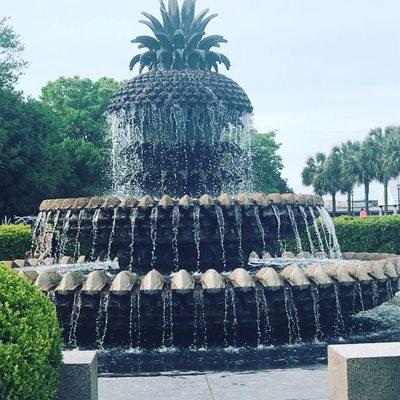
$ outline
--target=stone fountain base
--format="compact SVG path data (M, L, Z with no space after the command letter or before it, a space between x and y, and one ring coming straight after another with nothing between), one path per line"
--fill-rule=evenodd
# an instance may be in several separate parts
M60 321L64 329L65 342L73 347L79 344L102 347L119 345L137 347L180 346L206 346L227 345L236 346L291 342L309 338L319 338L323 335L332 336L343 335L349 327L349 317L359 311L371 309L392 298L397 290L400 273L400 258L389 258L384 260L364 262L347 261L318 262L302 260L268 261L264 267L253 270L237 269L230 273L222 274L212 269L203 274L191 274L184 270L170 276L164 276L154 269L144 277L125 271L112 276L101 270L94 270L86 276L79 271L71 271L62 276L55 271L43 271L39 275L31 270L20 270L55 301Z

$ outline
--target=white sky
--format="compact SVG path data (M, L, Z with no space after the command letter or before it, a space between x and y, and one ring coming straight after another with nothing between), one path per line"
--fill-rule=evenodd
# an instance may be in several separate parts
M399 24L400 4L398 0L265 0L238 1L234 0L198 0L198 10L208 7L220 16L209 25L207 34L222 34L230 41L221 50L231 59L232 69L227 74L239 83L248 94L255 108L255 127L261 131L278 129L278 139L282 144L281 154L285 165L284 175L297 192L310 192L311 188L303 188L300 175L307 156L318 151L329 151L333 145L345 140L363 138L371 127L400 124L400 32ZM105 75L120 80L133 76L128 67L129 60L138 51L129 41L140 34L148 34L147 27L138 23L142 9L158 16L158 0L152 0L95 0L2 0L1 15L10 16L13 24L25 41L25 58L31 63L20 83L20 88L30 95L37 97L42 86L62 75L67 76L78 75L95 79ZM377 198L381 189L375 185L372 190L372 197ZM361 189L355 197L363 198Z

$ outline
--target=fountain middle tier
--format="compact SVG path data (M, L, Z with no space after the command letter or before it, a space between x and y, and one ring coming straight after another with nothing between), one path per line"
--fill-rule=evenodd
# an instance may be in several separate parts
M122 200L115 197L104 198L100 197L43 201L41 208L40 225L37 230L44 242L45 231L50 232L54 243L57 236L62 245L52 243L53 248L52 256L58 258L63 255L53 249L66 250L69 243L83 249L92 246L86 252L92 260L105 260L117 257L121 268L140 273L148 273L150 266L165 274L183 267L189 271L204 271L211 266L219 271L229 270L246 265L251 252L255 251L260 256L267 251L273 255L280 255L281 250L280 239L295 235L298 242L300 233L315 223L315 219L323 212L323 202L319 197L288 194L274 194L267 196L260 194L230 196L224 194L216 198L206 195L194 200L188 196L178 199L165 196L158 200L147 195L139 200L131 195ZM71 254L77 254L76 249L72 249Z

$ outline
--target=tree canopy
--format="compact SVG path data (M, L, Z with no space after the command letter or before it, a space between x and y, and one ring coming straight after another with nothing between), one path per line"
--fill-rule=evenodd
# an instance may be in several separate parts
M18 79L27 63L23 59L21 55L24 49L24 47L20 38L14 31L7 18L0 18L0 87L11 87Z
M260 133L254 132L252 136L253 177L254 181L254 190L268 194L277 192L280 193L291 191L288 187L286 181L282 177L283 164L281 156L277 153L281 145L276 140L276 132L274 131L267 133Z

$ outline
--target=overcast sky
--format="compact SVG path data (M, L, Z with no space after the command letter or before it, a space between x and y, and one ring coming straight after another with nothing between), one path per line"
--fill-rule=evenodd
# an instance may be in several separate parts
M332 146L348 139L362 139L371 127L400 124L400 2L396 0L248 0L197 0L198 10L208 7L220 16L209 25L207 34L223 34L229 41L222 50L232 61L232 70L226 73L239 83L249 95L255 108L254 123L259 131L278 130L278 139L282 144L281 154L285 165L284 175L296 192L310 192L309 188L302 187L300 173L307 156L318 151L329 151ZM129 41L138 35L148 33L146 27L138 23L142 9L158 15L158 0L29 0L2 0L1 14L12 17L12 23L23 38L26 47L25 58L31 63L19 86L28 94L38 98L42 86L62 75L69 76L77 75L94 79L105 76L120 80L132 77L127 65L137 49ZM371 197L378 197L380 190L375 184ZM357 191L357 197L362 198L362 191Z

